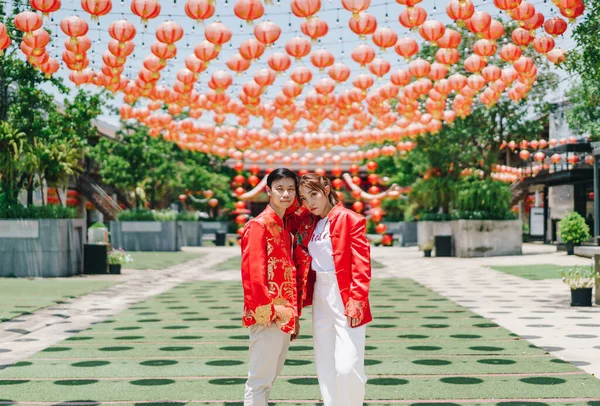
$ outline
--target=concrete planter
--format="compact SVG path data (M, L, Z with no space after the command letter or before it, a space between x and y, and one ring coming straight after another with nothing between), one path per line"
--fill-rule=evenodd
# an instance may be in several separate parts
M230 222L228 221L200 221L202 228L204 234L227 233Z
M112 246L116 248L122 248L126 251L179 251L180 247L177 243L177 221L171 221L161 222L153 221L111 221L110 224Z
M386 226L386 233L393 234L398 240L399 245L404 247L409 246L413 246L417 244L417 222L409 222L399 221L397 222L383 222Z
M202 246L203 229L201 223L197 221L177 221L177 244L179 247L186 246Z
M417 242L419 246L425 243L433 240L435 236L449 236L453 235L453 230L451 226L451 222L446 221L444 222L424 221L420 221L416 223L417 231Z
M506 256L511 255L522 255L522 243L521 239L522 229L522 224L521 220L496 221L492 220L457 220L451 222L452 232L454 239L455 256L468 258L473 257Z
M63 277L82 274L83 270L83 246L86 237L85 228L85 221L81 219L42 219L40 220L0 220L0 277Z

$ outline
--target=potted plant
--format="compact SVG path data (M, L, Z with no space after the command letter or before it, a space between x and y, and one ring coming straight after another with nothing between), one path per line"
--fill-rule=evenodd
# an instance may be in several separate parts
M133 258L128 254L121 248L117 249L114 249L110 251L108 255L109 271L110 274L121 274L121 265L133 262Z
M600 275L596 273L592 267L576 267L561 271L560 273L562 281L571 288L571 306L592 306L592 289Z
M586 223L584 218L578 213L572 212L562 219L560 220L559 225L560 237L565 244L568 255L574 255L574 246L579 245L590 238L589 227Z
M420 245L420 249L423 250L424 254L424 257L431 257L431 253L433 249L434 245L434 240L429 240L424 243Z

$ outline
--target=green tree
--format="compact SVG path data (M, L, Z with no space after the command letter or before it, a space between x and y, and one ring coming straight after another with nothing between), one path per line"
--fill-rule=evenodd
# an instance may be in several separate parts
M574 28L572 36L578 46L569 52L566 63L563 65L570 74L579 76L580 82L569 90L567 94L571 106L566 112L566 118L570 128L577 134L589 134L592 141L600 141L600 38L598 34L600 30L600 3L596 1L585 0L586 13L583 20Z

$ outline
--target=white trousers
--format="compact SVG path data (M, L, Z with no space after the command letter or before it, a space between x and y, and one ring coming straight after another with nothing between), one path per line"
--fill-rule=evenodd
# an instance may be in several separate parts
M249 370L248 379L245 387L244 406L268 406L268 402L273 383L282 370L290 344L290 335L283 332L275 325L267 327L256 325L250 326Z
M366 326L351 328L348 324L336 277L334 271L325 273L317 273L313 299L313 333L316 369L324 406L362 406L365 394L365 386L367 378L364 372L364 359Z

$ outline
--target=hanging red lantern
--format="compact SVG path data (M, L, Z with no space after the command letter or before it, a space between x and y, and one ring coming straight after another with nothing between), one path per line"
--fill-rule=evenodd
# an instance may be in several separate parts
M425 40L430 42L436 45L438 40L444 36L445 30L445 26L440 22L436 20L430 20L423 23L419 28L419 33Z
M474 33L481 33L489 28L492 20L491 16L486 12L480 11L476 11L471 18L465 21L465 25L468 30Z
M380 58L375 58L368 66L369 70L376 76L381 78L382 77L390 71L391 67L391 66L390 62L384 59Z
M545 31L550 35L554 37L565 33L568 27L567 23L562 19L558 17L554 17L545 21L544 26Z
M77 16L71 16L63 19L60 23L60 28L66 35L70 37L71 42L76 43L79 37L86 35L89 29L88 24L84 20Z
M331 52L325 49L318 49L320 50L313 51L310 58L313 65L318 68L322 71L326 68L332 66L335 61L335 58Z
M368 9L369 5L370 7L371 0L342 0L342 6L347 10L351 12L355 18L362 12Z
M139 16L144 24L147 24L148 20L155 18L159 16L161 11L161 7L158 0L132 0L131 7L131 11L138 16Z
M13 21L16 28L23 32L27 35L31 35L30 33L37 30L41 28L43 23L41 17L36 13L29 11L25 11L16 15Z
M364 208L364 204L360 201L357 201L352 204L352 206L353 210L357 212L357 213L361 213L362 212Z
M288 55L282 52L277 52L270 55L268 59L268 64L271 69L279 73L283 72L288 69L291 65L291 61Z
M355 18L350 18L349 23L348 22L350 28L354 33L358 35L360 39L364 39L367 35L371 35L376 31L377 27L377 22L376 18L372 15L366 12L362 12Z
M230 29L227 26L220 22L213 22L206 27L204 31L205 36L206 40L215 45L215 51L219 52L223 44L227 43L231 39L232 33ZM202 59L198 54L195 55Z
M375 57L375 51L369 46L365 44L359 45L352 51L351 56L354 61L359 64L363 67L373 61Z
M254 30L254 34L256 38L261 42L268 46L274 43L280 37L281 31L280 27L276 24L272 22L268 21L263 21L256 26Z
M252 24L254 20L261 18L264 14L264 7L261 0L237 0L237 1L234 7L234 12L237 17L241 19L246 21L248 24Z
M403 57L408 60L418 52L419 48L418 43L414 39L407 37L402 38L398 39L395 46L395 50L397 54Z
M156 32L156 36L157 40L161 42L166 44L171 45L178 41L183 37L184 32L182 26L177 23L173 21L167 21L162 23L157 27Z
M214 59L219 55L219 51L218 46L213 43L208 41L209 40L204 40L194 48L194 53L197 58L203 61L207 64Z
M452 20L460 22L471 18L475 11L474 5L471 0L450 0L446 8L446 13Z
M350 74L350 70L348 66L342 63L336 63L329 68L328 72L330 77L334 80L339 83L344 82L349 78Z
M386 232L387 228L385 224L381 223L375 227L375 229L376 233L380 234L384 234Z
M263 55L265 49L265 45L261 42L253 38L244 41L240 44L239 51L240 55L249 61L253 61L259 58Z
M397 44L398 38L397 34L391 29L387 27L381 27L376 29L372 36L372 40L381 50L385 50Z
M521 150L519 154L520 158L523 160L529 160L531 153L527 150Z
M551 37L539 37L534 39L533 44L534 49L539 53L544 54L546 54L552 50L555 46L555 42L553 38Z
M309 19L320 10L321 6L321 0L291 0L291 10L294 15L300 18L304 18Z
M313 42L324 36L328 33L328 25L325 21L316 17L306 21L306 20L301 23L301 31L306 35L310 37L313 41Z
M294 37L287 42L285 48L287 53L298 60L306 56L310 53L311 49L311 45L310 41L304 38L300 37Z
M213 0L187 0L184 8L185 12L190 18L194 20L198 23L202 23L213 16L215 12L215 4Z
M421 7L416 6L414 7L407 8L402 11L399 16L399 21L405 28L412 29L417 27L424 23L427 17L427 12Z
M106 15L112 10L112 4L111 0L81 0L81 5L84 11L88 12L91 16L91 21L97 21L99 17Z
M61 0L30 0L31 6L38 11L42 12L43 16L46 17L51 13L59 10L61 6Z

